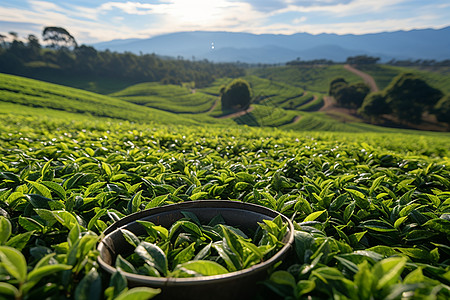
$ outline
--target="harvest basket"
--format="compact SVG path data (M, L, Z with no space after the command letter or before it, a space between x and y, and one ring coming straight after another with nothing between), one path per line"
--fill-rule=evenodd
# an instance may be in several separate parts
M186 278L154 277L128 273L124 273L130 287L145 286L162 289L162 293L156 299L244 299L254 294L257 282L263 280L267 277L269 269L286 256L292 247L294 239L294 230L292 222L286 217L275 211L258 205L234 201L220 200L200 200L169 205L142 211L128 216L116 222L105 230L104 237L98 245L99 255L98 262L103 270L112 275L116 270L113 265L118 254L124 255L132 253L134 249L124 238L119 229L126 229L138 235L145 234L145 229L135 221L140 220L152 222L165 227L169 227L175 222L183 217L182 211L195 213L200 221L206 223L216 216L221 215L228 225L237 226L245 232L246 230L253 231L257 229L258 223L264 220L271 220L280 214L284 222L288 223L288 231L283 240L285 244L281 249L266 261L246 269L221 275Z

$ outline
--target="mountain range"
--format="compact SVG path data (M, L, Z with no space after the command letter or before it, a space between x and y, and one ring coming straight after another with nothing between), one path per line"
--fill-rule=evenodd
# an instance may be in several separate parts
M339 62L345 61L349 56L366 55L380 57L382 61L412 59L443 60L450 59L450 26L440 29L421 29L406 31L384 32L358 35L350 34L343 35L333 34L320 34L298 33L290 35L261 34L203 31L181 32L167 34L145 39L135 39L115 40L93 44L97 50L105 50L149 54L154 53L161 56L182 57L186 59L201 60L205 59L216 62L274 63L281 63L298 59L304 60L327 59Z

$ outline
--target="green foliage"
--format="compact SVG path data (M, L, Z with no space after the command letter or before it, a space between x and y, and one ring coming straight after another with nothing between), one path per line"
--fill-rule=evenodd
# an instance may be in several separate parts
M242 79L235 79L225 88L221 96L222 108L227 109L240 110L248 108L250 104L252 92L250 86L248 82Z
M94 47L83 45L77 46L75 38L62 27L45 27L43 33L44 41L50 41L52 49L48 48L41 49L37 38L30 36L27 44L17 40L9 44L4 43L0 44L0 68L2 72L44 80L76 87L81 87L76 82L72 83L70 79L74 77L82 81L84 86L95 85L99 82L108 81L123 81L136 83L144 81L170 83L193 82L196 87L203 87L213 82L215 78L224 77L230 77L235 78L244 75L244 70L231 63L211 63L206 60L194 61L162 58L152 54L136 55L129 52L121 53L107 51L97 51ZM89 90L94 90L95 86L91 86Z
M329 89L329 83L334 79L340 77L345 78L350 83L354 83L360 81L360 77L348 71L341 65L323 66L320 65L316 66L291 66L271 67L251 69L247 71L250 75L255 75L259 77L269 79L291 85L300 87L307 91L314 92L327 93Z
M349 57L347 58L346 63L348 64L363 65L372 65L377 63L380 59L379 57L372 57L365 55L358 55L360 56Z
M430 86L421 78L411 73L403 73L405 74L398 75L385 90L386 100L394 115L398 117L400 120L414 122L420 122L423 111L429 111L439 100L443 95L441 91Z
M134 253L124 259L119 256L116 262L116 269L124 266L134 273L146 276L167 277L193 277L218 275L248 268L270 258L275 253L284 245L282 241L287 232L287 224L283 224L282 220L279 216L272 220L264 220L253 239L248 238L246 234L237 228L227 225L220 215L215 217L207 224L202 225L195 214L182 212L186 217L177 221L168 229L146 221L138 222L144 227L148 235L137 237L129 231L122 230L123 237L135 248Z
M43 39L45 41L50 41L50 47L55 48L60 48L65 47L69 48L71 47L75 48L77 47L77 43L75 39L66 29L59 27L45 27L42 33Z
M155 121L163 123L179 123L190 124L195 123L195 121L162 111L146 107L141 106L114 98L76 89L10 75L0 74L0 103L6 102L40 108L47 108L58 111L65 111L73 113L120 119L132 121Z
M369 93L369 87L362 83L349 84L342 78L337 78L331 81L329 91L329 95L333 96L336 100L339 106L351 108L359 108L362 104L365 98Z
M390 114L390 108L386 102L386 98L383 92L375 92L377 93L372 93L366 96L362 104L362 105L358 111L363 116L371 118L372 120L375 119L383 114Z
M207 112L213 105L216 101L217 97L203 93L194 89L190 89L186 87L173 85L162 85L155 83L143 83L131 86L121 91L112 94L109 96L117 97L128 102L176 113L200 113Z
M64 119L16 114L0 114L0 216L1 247L0 291L2 298L20 294L21 281L23 298L73 298L77 295L92 295L111 299L142 292L134 289L126 290L122 276L116 275L110 283L98 285L103 275L98 268L96 247L100 236L107 226L130 213L167 204L205 199L230 199L262 205L281 212L296 223L296 257L282 263L268 285L275 292L286 296L320 298L340 297L355 298L380 298L393 297L401 291L413 296L431 295L437 299L448 298L448 276L450 253L448 248L450 173L448 157L450 140L449 134L393 130L389 133L370 133L360 124L361 133L305 131L286 131L267 128L194 126L131 123L126 121L97 119L65 114ZM304 117L295 125L321 127L323 115L302 113ZM186 265L196 272L214 266ZM154 265L164 272L164 260L154 260ZM133 272L133 267L121 260L121 269ZM159 235L170 237L169 230L155 229ZM181 262L190 255L188 250L176 259ZM65 269L54 272L49 271L54 265ZM189 226L191 234L199 233L195 226ZM343 129L337 122L326 126ZM270 298L270 294L262 291L263 298ZM33 287L25 291L28 281Z
M450 124L450 95L446 95L440 100L438 102L435 106L433 111L436 116L438 121L443 122Z

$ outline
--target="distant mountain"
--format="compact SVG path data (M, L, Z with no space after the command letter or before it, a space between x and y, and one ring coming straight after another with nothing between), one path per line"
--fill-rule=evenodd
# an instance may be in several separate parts
M336 61L345 61L347 57L364 54L379 57L384 61L392 59L428 59L441 60L450 59L450 27L439 29L426 29L406 31L384 32L371 34L355 35L320 34L316 35L301 33L290 35L263 34L259 35L247 33L217 32L198 31L190 32L181 32L162 35L147 39L113 40L92 45L97 49L122 52L129 51L137 54L142 53L154 53L158 55L176 57L181 56L187 59L205 59L218 62L279 63L297 59L305 60L320 59L328 59Z

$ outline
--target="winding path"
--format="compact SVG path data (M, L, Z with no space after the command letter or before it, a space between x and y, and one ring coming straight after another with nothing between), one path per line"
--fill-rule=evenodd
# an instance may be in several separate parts
M350 65L346 64L348 65L344 65L344 68L353 73L361 77L364 81L370 88L371 92L375 92L379 91L379 89L373 77L370 75L355 68Z

